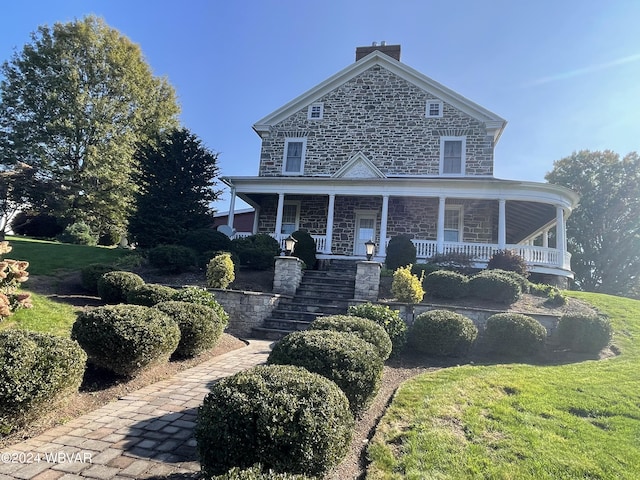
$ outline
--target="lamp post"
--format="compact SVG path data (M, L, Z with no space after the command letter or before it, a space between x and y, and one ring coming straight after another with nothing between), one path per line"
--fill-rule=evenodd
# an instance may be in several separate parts
M370 261L374 254L376 245L371 238L369 241L365 242L366 254L367 260Z
M285 256L289 256L293 253L297 240L290 235L285 239Z

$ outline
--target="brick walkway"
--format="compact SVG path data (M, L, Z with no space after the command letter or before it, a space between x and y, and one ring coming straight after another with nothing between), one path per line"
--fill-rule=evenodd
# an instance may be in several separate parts
M92 412L26 441L3 449L0 453L0 480L11 479L64 480L87 478L104 479L193 478L200 469L193 432L198 407L209 390L208 386L211 382L264 362L269 354L269 341L251 340L249 346L222 355L176 375L171 378L143 388Z

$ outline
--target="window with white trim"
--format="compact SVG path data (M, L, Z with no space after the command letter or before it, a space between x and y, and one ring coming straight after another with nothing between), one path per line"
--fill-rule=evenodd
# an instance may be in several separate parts
M298 230L300 213L300 202L285 202L283 206L282 224L280 233L285 235L289 235L297 230Z
M302 174L304 169L304 162L306 147L306 138L289 138L285 139L283 166L283 174L292 174L290 175Z
M440 175L465 175L466 145L466 137L440 137Z
M318 120L323 118L323 103L313 103L315 104L311 104L308 108L308 119L311 120Z
M444 226L444 242L462 242L463 222L463 208L461 204L457 206L445 207Z
M426 116L430 118L439 118L443 116L443 102L439 100L428 100L426 104Z

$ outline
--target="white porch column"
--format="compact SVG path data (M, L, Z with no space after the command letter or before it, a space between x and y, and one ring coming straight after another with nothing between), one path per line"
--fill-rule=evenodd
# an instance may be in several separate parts
M547 229L543 231L542 238L542 246L546 248L548 248L549 244L549 230Z
M498 248L504 251L506 244L506 199L499 199L499 213L498 236Z
M332 244L333 226L334 218L335 198L335 194L329 194L328 207L327 219L326 232L326 236L325 249L323 253L331 254L332 250Z
M383 195L380 229L380 243L378 251L378 255L382 257L386 257L387 226L388 224L388 211L389 195Z
M282 229L283 210L284 204L284 193L278 193L278 200L276 217L275 234L277 240L280 241L280 236Z
M261 210L260 207L256 206L258 207L254 207L254 216L252 230L252 234L254 234L258 233L259 223L259 218Z
M437 237L436 241L437 247L437 253L442 254L444 251L444 223L445 211L446 197L442 196L439 199L438 217L437 224Z
M567 249L566 242L566 227L564 217L564 209L560 206L556 206L556 247L559 253L559 266L564 266L564 259L565 253Z
M228 221L227 225L232 229L233 229L234 219L235 201L236 197L236 188L232 186L231 188L230 186L230 202L228 216Z

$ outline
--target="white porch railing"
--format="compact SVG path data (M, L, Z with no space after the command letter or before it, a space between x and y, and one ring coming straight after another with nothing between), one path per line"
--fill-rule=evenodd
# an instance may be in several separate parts
M516 245L508 244L503 248L513 251L523 258L530 265L561 267L565 269L570 269L570 264L571 254L565 251L564 258L560 259L560 251L552 248L526 245ZM444 245L443 253L447 254L452 253L461 253L469 256L474 260L478 262L488 262L495 252L500 250L498 244L445 242ZM412 241L416 247L417 258L421 260L426 260L437 254L437 245L436 241L430 240L414 240Z
M324 252L326 247L326 235L312 235L316 245L316 252ZM275 234L271 233L269 235L276 239L279 242L281 250L285 250L285 239L290 235L286 234ZM231 238L242 238L247 237L254 234L250 232L236 232Z

